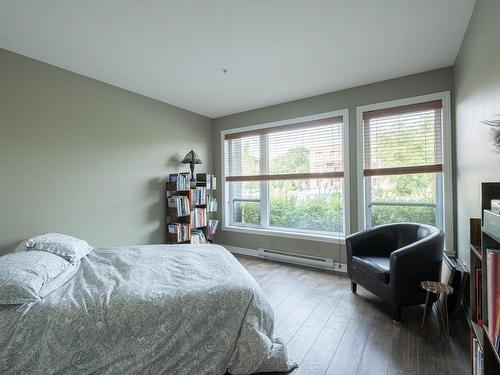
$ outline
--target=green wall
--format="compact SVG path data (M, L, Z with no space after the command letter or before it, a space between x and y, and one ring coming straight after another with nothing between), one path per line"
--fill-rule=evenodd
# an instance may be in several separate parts
M205 163L196 170L212 170L212 120L161 102L117 88L83 76L0 49L0 252L6 252L23 239L46 231L57 231L71 234L85 239L95 246L112 245L160 243L164 237L164 181L167 175L179 169L178 161L192 146Z
M469 262L469 217L480 217L480 183L487 181L500 181L500 154L494 152L488 128L480 122L486 119L495 119L494 114L500 114L500 0L477 0L474 10L456 62L454 71L456 120L456 139L457 219L457 234L458 250L460 258L467 263Z
M349 108L350 145L350 165L351 231L356 232L358 227L357 206L357 162L355 141L356 137L356 107L369 104L451 90L453 86L453 68L445 68L354 88L250 111L219 118L214 121L214 165L217 176L221 176L221 149L220 134L221 130L234 128L292 118ZM220 231L217 237L219 243L251 249L266 248L333 258L338 262L346 263L345 247L341 245L315 241L292 239L274 236L245 234L225 231ZM219 196L220 203L223 198Z

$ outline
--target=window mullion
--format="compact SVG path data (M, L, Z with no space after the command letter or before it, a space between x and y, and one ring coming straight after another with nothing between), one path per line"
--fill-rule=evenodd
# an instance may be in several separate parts
M227 195L227 212L231 215L228 217L226 217L226 221L229 225L233 225L234 219L234 209L233 200L235 195L234 188L234 183L228 183L224 181L227 187L228 192ZM229 156L228 159L228 166L227 171L229 175L234 175L234 163L233 146L233 142L229 141L225 141L227 142L227 147L226 151Z
M363 135L363 152L362 157L363 163L363 167L366 171L367 168L373 167L371 151L371 136L370 119L365 119L363 122L363 126L361 130ZM371 182L371 177L367 176L363 176L363 182L364 186L359 187L364 189L365 221L364 228L372 228L372 208L371 203L372 199Z
M269 227L269 218L270 214L269 203L269 181L261 181L260 184L260 223L262 227ZM259 167L261 175L265 175L269 174L269 163L268 142L269 134L261 134L260 137L260 163Z
M443 172L435 173L436 205L436 224L438 228L444 230L444 199ZM440 154L444 148L443 141L443 136L442 121L443 117L442 112L442 108L439 108L434 111L434 119L435 117L434 126L439 126L439 131L434 131L434 146L435 160L440 160L443 165L444 163L443 158Z
M243 144L241 140L237 139L230 143L230 154L232 158L230 165L230 175L237 175L241 174L243 167ZM241 184L230 184L230 205L231 219L231 223L234 222L235 216L234 208L235 210L234 201L234 197L240 197L242 193L242 188Z
M372 200L372 194L371 177L367 176L364 177L365 201L365 228L370 228L374 225L372 225L373 221L372 206L371 204Z
M444 231L444 213L443 190L443 173L438 173L435 175L436 191L436 226Z

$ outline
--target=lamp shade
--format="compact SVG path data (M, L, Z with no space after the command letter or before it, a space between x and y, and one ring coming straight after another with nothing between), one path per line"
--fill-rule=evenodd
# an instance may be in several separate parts
M185 155L185 156L181 162L181 163L186 164L202 164L202 162L198 155L192 150Z

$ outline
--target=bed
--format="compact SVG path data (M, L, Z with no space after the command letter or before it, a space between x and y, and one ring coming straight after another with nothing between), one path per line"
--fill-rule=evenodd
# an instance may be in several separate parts
M274 314L270 305L257 283L227 250L217 245L155 245L130 247L97 248L81 259L77 271L69 281L36 303L0 306L0 374L92 373L119 374L211 374L246 374L275 371L289 371L297 365L288 359L284 343L273 337Z

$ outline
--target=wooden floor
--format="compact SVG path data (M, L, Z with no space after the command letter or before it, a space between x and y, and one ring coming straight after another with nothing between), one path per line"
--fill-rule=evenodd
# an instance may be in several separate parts
M465 321L460 319L450 323L450 338L447 342L440 333L436 314L431 314L425 331L420 330L423 305L403 309L403 321L401 325L393 323L388 306L359 286L357 296L351 293L349 280L342 275L238 256L239 260L262 287L274 308L276 319L275 336L281 338L286 342L290 358L299 363L299 367L290 374L334 374L343 375L358 374L391 375L400 374L421 375L425 374L458 375L470 373L470 357L468 345L468 332Z

